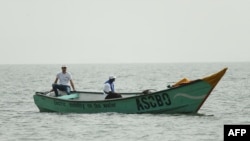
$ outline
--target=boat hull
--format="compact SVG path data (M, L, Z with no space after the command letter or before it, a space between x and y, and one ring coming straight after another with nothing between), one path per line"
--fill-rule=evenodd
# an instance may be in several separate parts
M72 95L71 98L67 98L53 97L44 95L37 93L33 96L35 103L41 112L49 112L72 113L102 113L111 112L131 114L153 113L158 114L167 113L197 113L200 108L216 85L217 83L213 82L212 85L209 80L213 79L213 81L216 76L218 82L224 74L226 69L221 73L217 73L217 75L212 75L211 78L207 77L206 78L193 81L187 84L159 91L149 94L140 94L136 93L132 96L124 98L110 99L104 100L94 100L90 101L80 100L75 97L83 97L88 92L77 92L70 94ZM93 93L93 95L101 95L101 93ZM72 97L72 96L76 95L73 99ZM133 95L133 93L130 94Z
M212 88L209 84L205 82L200 80L187 86L183 86L176 88L164 90L151 94L134 96L126 98L108 100L90 101L82 101L62 99L58 98L41 95L34 95L34 99L36 104L41 112L50 112L73 113L98 113L107 112L130 113L195 113L198 109L199 106L204 100ZM80 94L79 92L75 94Z

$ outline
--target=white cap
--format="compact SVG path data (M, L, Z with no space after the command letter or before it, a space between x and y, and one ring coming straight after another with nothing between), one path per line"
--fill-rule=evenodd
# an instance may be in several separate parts
M110 74L109 79L115 79L117 77L113 75L111 75Z
M67 65L63 65L61 66L62 68L65 67L67 68Z

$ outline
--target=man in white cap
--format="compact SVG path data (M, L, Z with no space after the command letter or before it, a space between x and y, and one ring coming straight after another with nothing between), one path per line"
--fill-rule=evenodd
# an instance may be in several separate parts
M106 94L108 95L104 98L106 99L119 98L123 97L121 95L115 92L114 83L114 82L116 78L116 76L112 75L109 76L109 80L107 80L104 84L104 88L103 90L105 94Z
M62 72L57 73L56 78L53 84L52 83L52 88L54 89L50 90L55 92L55 96L58 96L58 90L64 91L69 95L71 90L70 88L70 84L73 89L74 92L75 90L74 84L73 82L71 73L67 72L66 69L67 71L67 67L66 65L62 65L61 70L62 68ZM57 84L57 83L59 79L59 84Z

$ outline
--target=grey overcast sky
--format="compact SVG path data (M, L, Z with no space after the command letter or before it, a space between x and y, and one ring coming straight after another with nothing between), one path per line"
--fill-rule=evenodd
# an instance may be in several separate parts
M250 61L250 0L0 0L0 64L53 64L57 63L61 64L78 63L140 63L197 62L227 62Z

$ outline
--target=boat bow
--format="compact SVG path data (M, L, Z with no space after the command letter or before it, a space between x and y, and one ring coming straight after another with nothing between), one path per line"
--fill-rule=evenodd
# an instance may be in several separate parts
M225 68L220 71L212 75L206 77L201 80L203 80L207 82L213 87L215 87L220 80L226 72L228 68Z
M204 99L203 101L197 109L196 112L198 112L198 111L202 106L203 104L211 93L215 87L224 75L226 72L228 68L225 68L220 71L209 76L203 78L202 80L206 82L212 86L210 87L212 87L210 91Z

